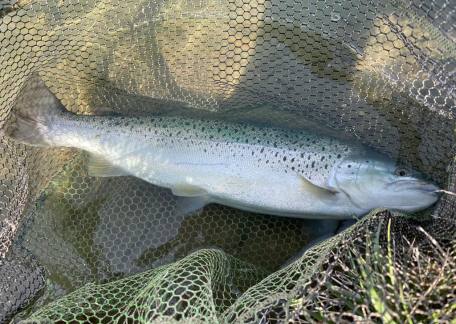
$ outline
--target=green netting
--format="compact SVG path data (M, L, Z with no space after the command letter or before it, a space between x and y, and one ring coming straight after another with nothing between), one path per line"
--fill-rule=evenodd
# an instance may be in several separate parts
M454 191L456 36L455 0L347 1L243 0L80 1L0 0L0 127L11 121L11 112L22 107L54 104L44 85L71 111L81 114L180 115L242 121L296 129L317 124L359 141L427 174L443 188ZM39 149L17 144L0 134L0 322L11 318L35 321L131 321L286 322L356 321L447 322L455 321L455 199L446 194L432 210L418 216L392 215L386 211L377 211L344 232L311 248L300 258L299 250L318 236L334 232L338 224L258 215L212 204L189 217L178 216L172 193L131 177L94 179L86 174L86 156L81 152L65 149Z
M287 320L309 322L318 322L324 319L336 322L341 320L413 322L435 320L447 321L454 320L456 296L456 276L454 269L456 254L455 236L456 226L447 229L446 236L439 238L440 243L428 234L430 223L411 222L385 212L377 212L347 231L307 251L302 258L269 276L254 286L264 275L255 268L217 250L203 250L194 253L178 262L130 277L102 285L88 285L34 313L28 320L35 321L50 320L54 321L109 322L131 319L139 322L184 320L218 322L271 322Z
M90 284L69 295L61 302L52 304L31 316L29 320L37 320L94 322L98 321L105 322L133 320L142 321L154 320L161 321L168 319L180 320L184 318L205 321L216 322L219 315L230 305L249 287L266 275L250 265L235 259L218 250L201 250L171 265L167 265L117 281L101 285Z

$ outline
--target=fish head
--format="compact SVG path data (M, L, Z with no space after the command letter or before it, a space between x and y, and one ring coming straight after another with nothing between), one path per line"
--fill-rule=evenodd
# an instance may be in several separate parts
M414 212L427 208L436 202L441 195L437 192L439 188L431 182L426 180L423 174L415 170L399 165L392 160L375 152L369 152L354 158L348 158L337 165L332 176L332 186L347 196L351 203L363 210L368 211L375 208L387 208L393 210L408 212Z

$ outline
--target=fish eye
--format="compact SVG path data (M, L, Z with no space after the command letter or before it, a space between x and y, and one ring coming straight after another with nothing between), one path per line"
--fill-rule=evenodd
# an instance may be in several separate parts
M395 175L402 177L408 176L409 172L406 168L400 167L395 170Z

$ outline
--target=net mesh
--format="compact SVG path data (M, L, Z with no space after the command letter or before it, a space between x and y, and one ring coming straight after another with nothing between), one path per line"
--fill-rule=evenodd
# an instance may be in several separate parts
M454 164L456 59L456 4L454 0L324 1L267 0L67 1L0 0L0 128L13 118L11 112L22 107L54 104L44 85L71 111L81 114L166 115L210 116L217 119L246 121L296 129L319 124L370 146L428 174L445 189L456 191ZM38 149L17 144L0 135L0 320L49 321L162 321L257 322L280 321L305 322L352 320L436 321L449 322L455 319L455 197L445 195L431 212L413 218L376 210L356 225L294 257L300 248L328 231L332 223L257 215L213 204L192 216L182 217L175 213L176 201L170 192L131 177L95 178L87 176L85 154L71 149Z

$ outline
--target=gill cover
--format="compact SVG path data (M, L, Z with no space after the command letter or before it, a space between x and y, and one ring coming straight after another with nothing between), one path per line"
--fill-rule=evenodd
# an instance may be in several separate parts
M376 208L386 208L396 210L414 212L428 207L434 203L438 198L437 191L438 187L431 183L424 180L423 175L416 171L410 169L399 167L390 159L377 153L368 151L364 156L356 158L352 158L344 160L337 166L335 171L331 180L336 188L345 194L352 204L358 208L369 210Z

